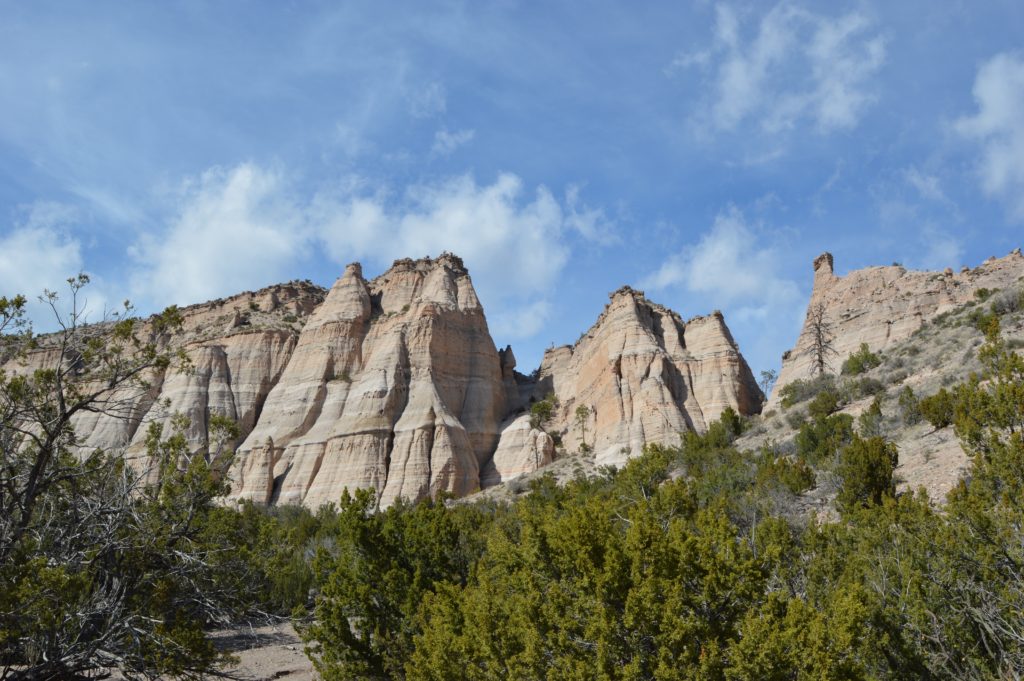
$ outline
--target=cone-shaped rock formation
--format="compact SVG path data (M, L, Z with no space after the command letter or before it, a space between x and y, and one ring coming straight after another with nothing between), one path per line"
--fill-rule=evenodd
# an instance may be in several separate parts
M344 488L374 488L381 506L403 498L414 500L444 492L460 496L537 469L566 453L593 448L600 463L620 463L650 442L675 444L685 429L703 430L729 405L744 414L758 411L762 397L719 312L687 321L628 287L616 291L593 327L576 344L547 351L539 371L529 378L517 372L512 347L497 350L466 268L458 257L446 253L435 259L400 260L376 279L366 280L359 264L350 265L329 291L298 281L182 309L184 328L159 342L185 351L194 366L189 373L161 372L150 377L149 385L124 399L117 413L86 413L75 424L84 447L119 448L137 467L146 468L145 439L149 423L167 423L176 412L189 417L188 443L198 452L206 448L211 413L237 420L242 435L228 473L234 499L266 504L303 504L314 507L337 500ZM556 397L553 419L542 425L530 421L529 406L551 394ZM25 365L3 367L14 372L52 362L44 343ZM579 421L575 411L583 404L588 417Z

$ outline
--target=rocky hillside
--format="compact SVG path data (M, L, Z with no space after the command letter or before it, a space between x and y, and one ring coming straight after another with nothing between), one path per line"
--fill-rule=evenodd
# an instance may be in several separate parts
M83 448L111 448L123 450L134 463L144 454L147 425L154 422L168 423L174 414L181 413L189 418L188 440L198 448L206 445L208 417L213 412L237 421L244 433L250 431L260 418L265 400L287 366L304 322L324 299L325 290L308 282L291 282L183 308L183 327L172 337L159 340L169 346L184 349L193 364L190 372L161 372L148 376L149 389L127 396L127 407L119 403L116 410L100 410L83 414L75 422L77 436ZM29 358L29 366L42 366L51 360L43 338L42 349ZM146 322L138 333L142 337L152 336L150 325ZM26 366L5 366L7 370L24 371Z
M763 398L720 313L687 321L628 287L616 291L595 324L573 345L548 350L539 369L528 376L517 372L513 349L497 350L467 270L458 256L443 254L436 259L400 260L380 276L367 281L359 264L350 265L329 291L298 281L182 309L184 329L159 341L167 347L183 349L192 361L194 372L153 375L147 390L129 396L127 410L86 415L76 423L83 446L121 449L137 466L145 466L145 435L149 422L167 423L179 412L191 419L186 438L198 451L206 447L210 414L226 415L240 424L242 436L229 473L234 497L264 504L300 503L312 507L336 500L344 488L374 488L381 505L448 492L460 497L543 467L567 452L594 450L600 463L621 463L649 442L676 443L681 430L704 430L727 406L747 415L758 411ZM34 354L20 371L52 361L44 349ZM539 402L549 406L550 418L539 419L530 409Z
M974 300L979 291L1001 290L1016 284L1024 273L1024 259L1019 248L1002 258L991 257L974 269L964 267L958 273L949 268L942 272L912 271L898 265L873 267L857 270L840 277L834 274L832 254L826 252L814 260L814 283L807 313L821 304L832 337L832 351L827 358L827 371L837 375L844 360L865 342L872 351L881 351L910 337L932 319ZM811 376L814 344L809 313L795 347L784 354L781 370L767 407L777 407L780 389L794 380L807 378Z
M806 323L795 348L784 354L782 371L763 414L752 420L752 427L737 444L750 452L766 445L784 453L793 450L798 429L808 420L808 404L816 393L826 389L840 396L839 412L858 418L877 400L883 414L874 428L898 446L899 464L896 472L902 490L924 488L933 500L942 500L967 468L968 460L951 426L937 429L912 413L915 402L967 379L982 369L977 353L984 340L983 328L993 316L999 319L1002 334L1010 348L1024 348L1024 257L1018 248L1003 258L990 258L977 267L939 272L910 271L898 266L870 267L839 277L832 272L832 256L826 253L815 260L814 290L808 308L822 303L832 332L832 352L825 380L811 380L811 337ZM828 505L835 488L826 478L803 499L811 508ZM859 370L842 372L843 363L861 348L865 343L874 361Z

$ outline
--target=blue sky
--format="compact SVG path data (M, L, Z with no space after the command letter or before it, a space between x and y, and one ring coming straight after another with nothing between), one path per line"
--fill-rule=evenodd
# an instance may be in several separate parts
M797 334L810 288L812 258L826 249L834 253L838 272L897 261L915 269L969 266L1024 244L1024 9L1020 2L691 3L531 2L178 2L0 2L0 293L38 292L83 269L93 276L89 301L96 311L127 297L144 313L297 278L328 285L354 259L373 277L398 257L454 251L467 260L498 345L513 344L522 371L531 371L549 345L573 342L594 320L613 289L630 283L687 317L721 309L754 370L776 367Z

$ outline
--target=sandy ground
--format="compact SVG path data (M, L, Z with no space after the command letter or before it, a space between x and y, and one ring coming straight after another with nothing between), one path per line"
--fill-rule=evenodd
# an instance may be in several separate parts
M305 681L317 678L310 662L303 652L303 644L289 622L273 626L267 626L244 630L235 630L220 632L214 636L218 646L230 651L241 660L239 665L226 671L236 678L261 681L279 679L294 681Z

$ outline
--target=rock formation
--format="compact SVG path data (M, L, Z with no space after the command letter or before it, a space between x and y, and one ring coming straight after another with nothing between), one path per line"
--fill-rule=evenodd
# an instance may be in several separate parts
M610 301L594 325L574 344L545 352L532 398L541 399L550 392L557 398L558 408L551 429L563 433L563 442L570 451L579 449L585 431L575 424L575 412L580 404L591 411L585 427L587 445L593 448L598 464L619 464L639 453L645 443L679 444L679 433L690 429L701 432L729 406L746 415L759 411L763 396L729 332L719 311L684 323L677 313L647 300L642 292L624 287L610 295Z
M150 422L166 423L178 412L191 419L187 439L197 452L206 449L210 414L224 415L240 423L241 437L229 472L234 498L264 504L301 503L312 507L337 500L343 488L374 488L381 505L445 493L462 496L548 465L558 453L581 451L584 440L573 415L580 404L589 408L584 437L600 463L620 464L650 442L676 444L682 430L702 430L729 405L744 414L758 411L762 397L719 312L684 323L680 316L627 287L615 292L594 326L574 345L550 350L532 378L518 373L512 348L496 349L468 273L459 257L446 253L435 259L401 260L375 279L365 280L359 264L351 264L328 292L309 283L289 283L182 309L184 328L159 343L188 353L194 370L154 374L147 389L124 396L124 408L116 414L86 414L75 423L84 447L117 447L138 466L145 467L145 436ZM551 393L557 397L554 418L541 429L530 422L529 405ZM43 348L28 361L36 367L53 361Z
M287 364L298 337L301 323L323 300L324 290L308 282L292 282L205 303L182 308L183 327L171 338L154 339L166 347L184 350L193 365L189 372L155 372L146 378L150 385L145 389L131 388L115 399L106 411L82 413L74 422L80 445L86 450L99 447L119 449L134 464L143 468L146 433L151 422L165 423L177 412L189 417L191 424L186 435L191 445L198 449L206 446L208 417L212 412L234 419L245 433L251 430L259 418L266 398ZM3 368L9 371L22 371L54 362L43 341L41 350L28 358L27 364L16 359ZM153 338L153 332L147 321L138 331L140 338Z
M443 491L462 496L479 488L480 470L495 450L506 403L501 361L487 328L482 308L461 260L446 254L435 260L401 260L381 276L367 283L358 264L349 266L304 329L288 367L267 400L264 417L239 448L233 475L237 496L265 503L303 503L314 506L336 499L342 488L373 487L384 506L401 497L414 500Z
M1005 257L988 259L975 269L963 268L956 275L950 267L943 272L913 271L898 265L863 268L840 277L835 275L832 255L826 252L814 260L814 281L808 311L822 304L833 337L827 370L838 374L844 360L865 342L872 351L884 350L887 346L908 338L929 320L942 313L975 299L976 292L982 289L996 290L1015 285L1024 274L1024 257L1017 248ZM797 379L805 379L811 376L814 351L808 320L805 324L794 348L784 354L782 367L768 406L776 405L780 388Z

